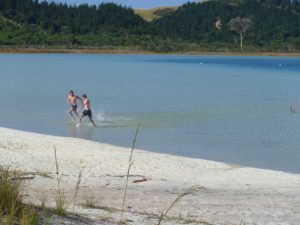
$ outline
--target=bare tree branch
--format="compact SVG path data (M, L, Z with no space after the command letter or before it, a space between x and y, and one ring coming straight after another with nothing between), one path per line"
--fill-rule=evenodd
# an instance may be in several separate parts
M252 20L249 18L242 18L239 17L231 19L229 23L230 29L236 32L240 35L240 46L242 52L243 50L243 40L246 33L253 28L254 25Z

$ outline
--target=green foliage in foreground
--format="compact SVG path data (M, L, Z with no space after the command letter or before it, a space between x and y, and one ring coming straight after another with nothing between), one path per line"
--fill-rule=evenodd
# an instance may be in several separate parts
M22 202L22 198L20 193L21 191L21 179L20 174L16 172L12 172L8 169L0 167L0 224L12 225L16 224L25 225L37 225L39 222L38 214L36 213L34 208L29 206L25 206Z

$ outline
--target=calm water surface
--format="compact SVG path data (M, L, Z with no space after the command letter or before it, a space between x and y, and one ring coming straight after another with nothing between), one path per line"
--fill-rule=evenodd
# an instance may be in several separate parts
M137 144L138 148L152 151L213 160L271 169L300 173L300 58L276 57L236 57L202 56L134 55L73 55L51 54L28 55L24 54L1 54L0 59L0 126L54 135L78 137L123 146L130 146L137 123L141 121L142 125ZM70 88L79 94L86 93L90 98L94 115L98 128L92 128L87 120L78 130L66 113L69 106L66 102L68 92ZM296 113L290 113L290 104L296 105Z

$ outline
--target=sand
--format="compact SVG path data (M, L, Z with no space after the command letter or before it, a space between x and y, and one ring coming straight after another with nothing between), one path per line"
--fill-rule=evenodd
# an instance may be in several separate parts
M156 52L144 50L141 50L137 48L127 49L129 48L121 48L110 46L101 49L85 46L77 48L67 48L63 46L51 47L40 47L42 46L31 47L9 46L0 46L0 53L5 54L19 54L23 53L28 54L41 54L50 53L59 54L159 54L166 55L164 54L173 55L212 55L235 56L265 56L296 57L300 57L300 52L259 52L253 51L247 52L233 51L229 52L225 51L193 51L171 52Z
M154 153L134 149L134 163L131 169L126 204L126 212L124 216L128 224L155 224L160 213L183 191L191 187L196 186L193 193L183 198L169 213L169 217L163 224L203 224L226 225L250 224L273 225L300 225L300 175L225 164L216 162ZM91 219L91 224L104 224L100 221L108 221L107 223L114 223L120 219L120 214L128 164L130 149L84 140L72 138L57 137L13 130L0 127L0 166L7 166L31 174L33 179L25 180L23 187L24 201L37 205L46 200L48 206L54 206L54 200L57 192L56 171L54 152L54 144L56 147L59 166L59 171L62 175L61 184L67 199L68 210L72 211L76 181L79 173L83 169L82 180L76 201L75 212L85 216ZM86 199L93 199L92 203L97 207L86 207Z

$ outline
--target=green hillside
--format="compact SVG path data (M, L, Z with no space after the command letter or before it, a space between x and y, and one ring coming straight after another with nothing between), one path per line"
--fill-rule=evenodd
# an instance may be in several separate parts
M146 10L136 10L111 3L105 3L95 6L85 4L77 6L51 2L30 0L0 0L0 46L59 46L69 48L87 47L96 48L117 48L155 51L159 52L182 51L239 51L241 39L246 51L267 51L290 52L300 51L300 0L212 0L199 3L188 3L178 7L163 7ZM230 25L232 21L237 19L241 21L250 21L251 25L242 35Z
M167 16L154 21L156 27L160 27L160 32L166 37L176 37L185 40L196 41L200 41L208 43L215 43L219 42L228 43L234 43L234 39L239 37L231 30L228 24L231 19L239 17L245 17L253 20L253 28L246 34L246 41L253 46L261 47L262 48L267 47L271 49L285 49L292 48L293 43L299 40L300 32L300 15L296 12L299 8L299 3L293 5L287 1L277 1L277 4L273 3L276 1L260 0L220 0L216 1L208 1L202 4L190 3L186 4L179 8L173 13ZM219 21L219 28L215 25Z

